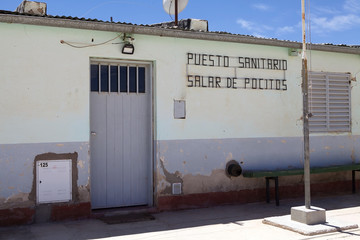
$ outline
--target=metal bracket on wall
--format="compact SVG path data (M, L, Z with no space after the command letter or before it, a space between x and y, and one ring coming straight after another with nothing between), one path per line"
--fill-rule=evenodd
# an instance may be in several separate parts
M269 203L270 201L270 193L269 180L274 180L275 182L275 194L276 206L279 206L279 193L278 188L279 190L278 185L278 176L274 177L265 177L266 181L266 202Z

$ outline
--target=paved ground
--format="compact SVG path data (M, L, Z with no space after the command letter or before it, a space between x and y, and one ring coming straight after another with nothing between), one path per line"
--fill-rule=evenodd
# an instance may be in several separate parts
M117 239L142 240L179 240L183 239L190 240L194 239L199 240L204 239L208 240L239 239L267 239L288 239L360 239L360 228L346 231L314 236L306 236L262 223L262 220L267 217L285 215L290 214L290 207L304 205L302 198L293 200L280 200L280 207L276 207L274 203L269 204L263 203L223 206L201 209L167 212L154 214L156 220L131 223L115 224L109 225L99 220L94 219L77 221L36 224L25 226L0 228L0 240L6 240L10 239L17 240L43 240L47 239L56 240L72 240L77 239L81 240L90 239L109 239L113 240ZM312 199L312 205L326 209L327 217L331 217L341 221L352 223L357 223L360 227L360 194L349 195L318 197Z

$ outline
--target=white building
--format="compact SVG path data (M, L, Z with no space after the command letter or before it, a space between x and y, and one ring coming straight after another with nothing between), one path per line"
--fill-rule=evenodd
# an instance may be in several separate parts
M244 171L301 169L303 165L303 135L300 43L213 32L157 26L143 26L86 19L31 15L24 13L0 11L1 52L0 79L0 225L34 222L39 211L47 212L49 220L88 217L92 209L137 206L142 205L163 210L265 200L265 179L260 178L231 177L226 172L227 164L231 161L238 163ZM310 69L311 88L310 99L311 167L341 166L360 163L360 87L358 83L360 68L360 49L352 46L312 45ZM351 191L351 171L342 171L333 173L314 174L311 181L314 192ZM280 177L280 194L282 198L302 195L303 177L298 175ZM134 47L133 54L122 53L125 45ZM189 20L188 28L197 23L205 23Z

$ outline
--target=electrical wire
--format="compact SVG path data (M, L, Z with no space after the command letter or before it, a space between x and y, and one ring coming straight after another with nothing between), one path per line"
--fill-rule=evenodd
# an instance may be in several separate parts
M67 41L61 40L60 42L61 44L65 44L75 48L82 48L93 47L97 46L104 45L112 41L113 41L118 38L121 38L121 35L119 35L114 38L101 43L94 44L90 44L81 46L75 45L73 44L83 44L81 43L72 43Z
M169 13L169 17L170 15L171 20L174 20L171 14L171 7L173 3L174 0L171 0L170 3L169 8L169 12L168 10Z

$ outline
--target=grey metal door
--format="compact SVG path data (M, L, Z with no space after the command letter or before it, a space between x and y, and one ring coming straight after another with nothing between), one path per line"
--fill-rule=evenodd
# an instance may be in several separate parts
M151 92L150 65L117 63L111 62L99 62L91 61L90 98L91 160L91 201L93 209L143 205L149 205L151 201L151 191L152 187L151 174L152 159L151 110Z

